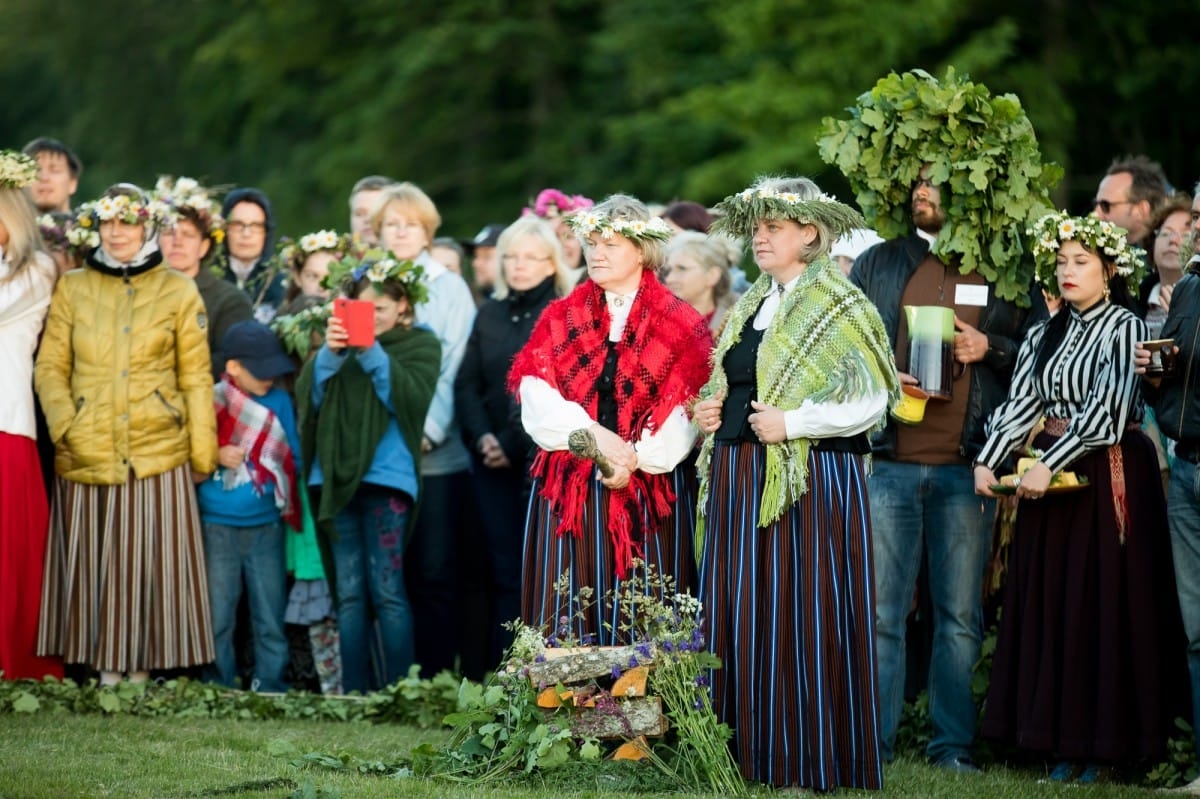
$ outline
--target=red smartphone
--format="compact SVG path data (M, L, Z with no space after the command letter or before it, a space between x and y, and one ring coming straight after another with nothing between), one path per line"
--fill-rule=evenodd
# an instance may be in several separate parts
M340 297L334 300L334 316L340 320L348 335L347 346L365 348L372 346L375 340L374 331L374 303L364 300L357 300Z

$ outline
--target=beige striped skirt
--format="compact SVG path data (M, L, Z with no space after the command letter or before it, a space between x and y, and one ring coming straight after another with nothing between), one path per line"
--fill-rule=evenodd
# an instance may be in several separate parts
M125 485L89 485L56 478L46 556L39 623L38 654L62 656L66 662L89 664L98 670L122 672L185 667L213 661L214 649L202 537L195 492L187 465L140 480L131 474Z

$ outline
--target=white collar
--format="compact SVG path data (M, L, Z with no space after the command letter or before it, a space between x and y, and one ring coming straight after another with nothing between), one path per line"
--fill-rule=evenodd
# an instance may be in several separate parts
M937 233L930 233L920 228L916 228L916 234L928 243L932 245L937 236Z
M604 291L606 302L610 307L621 308L626 308L631 305L637 294L637 290L627 294L620 294L606 290Z
M803 273L803 271L784 284L779 284L778 282L774 282L774 290L777 294L781 285L783 290L782 293L784 296L792 290L799 280Z

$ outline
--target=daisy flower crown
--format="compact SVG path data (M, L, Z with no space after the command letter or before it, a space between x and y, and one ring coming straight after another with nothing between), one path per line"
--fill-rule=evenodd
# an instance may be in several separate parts
M316 232L305 234L295 241L282 242L281 255L285 262L295 269L299 270L308 256L318 252L329 251L339 256L349 251L352 243L349 235L339 235L335 230L321 230Z
M1031 248L1035 261L1035 278L1048 292L1055 295L1059 294L1056 266L1057 253L1065 241L1075 240L1089 250L1103 255L1115 264L1116 272L1124 278L1131 291L1136 296L1145 267L1142 249L1127 242L1125 229L1094 216L1074 217L1062 211L1044 215L1026 231L1031 238Z
M76 211L75 224L67 233L68 241L82 253L100 246L99 227L101 223L114 220L129 224L154 225L171 224L173 220L172 213L166 203L156 199L149 200L124 194L106 196L83 204Z
M0 188L22 189L33 184L37 178L38 165L35 159L23 153L11 150L1 150L0 155Z
M633 241L652 240L663 242L671 240L673 229L662 218L652 217L647 220L628 219L623 217L617 218L590 210L585 209L573 213L566 217L567 223L579 238L584 239L596 232L604 239L610 239L615 233Z
M321 284L328 289L344 288L344 283L348 281L356 283L365 277L376 292L383 293L387 280L402 284L410 303L414 306L426 302L428 298L424 267L411 260L400 260L390 253L377 248L368 251L360 258L351 254L330 265L329 273Z
M220 206L210 195L210 190L202 186L194 178L161 176L157 181L152 196L152 202L162 203L164 221L170 224L177 222L183 210L189 210L208 226L209 232L218 243L224 238L224 221L220 213Z
M713 224L713 230L744 238L752 237L757 222L766 219L778 219L791 220L803 225L808 224L820 225L828 229L834 238L844 235L855 229L868 227L859 212L823 192L813 199L803 199L798 193L783 191L770 187L752 187L725 198L714 207L719 215Z

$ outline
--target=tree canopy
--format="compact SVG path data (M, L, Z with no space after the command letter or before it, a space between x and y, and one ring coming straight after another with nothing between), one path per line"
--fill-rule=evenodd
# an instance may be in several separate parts
M843 177L820 160L815 142L823 117L838 116L885 73L920 68L939 75L952 65L995 93L1016 93L1033 123L1044 156L1067 169L1055 201L1082 211L1109 161L1128 152L1146 152L1185 190L1200 174L1197 147L1186 135L1187 101L1200 87L1194 40L1200 6L1182 1L1148 5L1132 1L928 0L884 4L870 0L605 0L359 0L353 5L301 0L154 1L150 0L7 0L0 40L0 141L13 148L38 135L56 136L75 148L85 162L81 201L121 178L151 185L158 174L187 174L217 185L256 185L273 197L284 233L346 225L348 188L363 174L383 174L414 181L436 199L451 235L467 236L487 222L512 220L539 189L550 185L596 197L623 190L649 200L691 199L710 204L766 173L807 174L834 193L851 198Z

